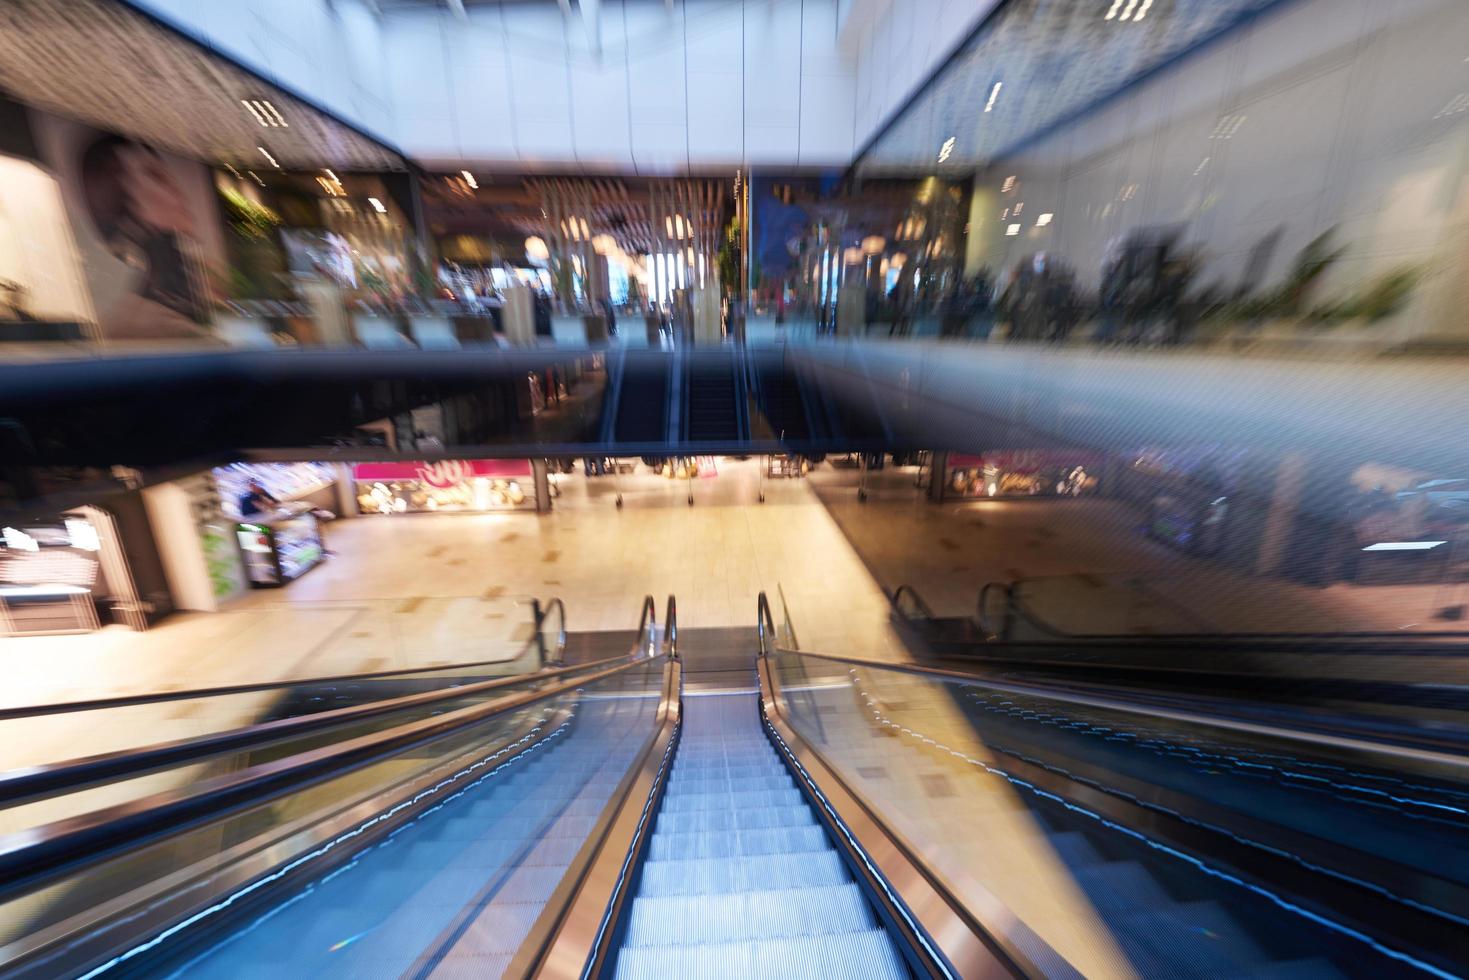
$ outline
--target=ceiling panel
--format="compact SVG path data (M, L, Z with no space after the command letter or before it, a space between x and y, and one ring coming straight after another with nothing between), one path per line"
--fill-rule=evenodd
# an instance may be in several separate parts
M1139 77L1280 0L1012 0L999 9L936 78L867 149L857 163L863 174L940 174L961 177L1065 119L1128 86ZM942 163L938 159L949 139L953 139Z
M284 169L406 170L403 156L136 11L113 0L5 0L0 3L0 86L21 101L202 160L259 169L273 158Z

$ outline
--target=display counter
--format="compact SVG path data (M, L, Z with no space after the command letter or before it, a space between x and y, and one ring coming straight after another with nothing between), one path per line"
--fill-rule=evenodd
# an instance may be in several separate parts
M1099 475L1105 461L1101 454L1082 451L1047 450L1000 450L977 455L950 454L944 478L944 498L996 498L1049 496L1072 497L1096 493L1099 486Z
M320 563L325 554L318 521L307 504L288 504L268 514L252 515L237 524L237 536L244 555L247 576L252 586L260 588L279 587L289 583Z
M100 627L91 589L83 586L60 584L37 584L33 585L0 585L0 635L12 635L90 632Z

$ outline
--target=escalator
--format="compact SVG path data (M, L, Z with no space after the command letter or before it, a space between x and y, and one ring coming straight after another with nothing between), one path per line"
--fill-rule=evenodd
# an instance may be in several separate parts
M1224 633L1074 634L1062 631L1038 616L1011 583L993 582L981 589L974 616L938 615L910 585L900 585L891 595L892 618L917 656L937 665L980 670L1015 684L1124 697L1166 709L1199 711L1332 733L1345 731L1420 748L1461 752L1469 742L1469 714L1457 676L1469 651L1462 634L1362 633L1311 634L1295 633L1228 634Z
M1457 869L1469 866L1468 793L1460 762L1063 696L1042 700L970 674L798 651L790 629L777 630L762 594L758 631L687 630L680 636L672 600L661 628L648 619L629 658L274 760L203 784L0 842L0 971L22 976L393 976L1228 977L1449 976L1459 973L1466 911ZM1388 841L1394 820L1416 828L1432 859L1410 855L1411 829Z
M689 442L717 442L733 444L749 438L744 425L744 404L740 382L741 361L736 351L703 352L695 350L684 353L685 382L684 386L685 436Z
M760 352L751 351L748 355L757 405L763 417L770 438L799 442L813 439L809 399L800 378L783 358Z
M712 693L686 699L682 732L616 960L614 975L620 980L696 976L861 976L898 979L909 976L903 959L760 726L755 694Z
M665 443L669 437L669 409L673 368L672 357L662 353L646 354L628 352L623 355L621 376L616 388L616 403L611 434L612 441L619 443Z

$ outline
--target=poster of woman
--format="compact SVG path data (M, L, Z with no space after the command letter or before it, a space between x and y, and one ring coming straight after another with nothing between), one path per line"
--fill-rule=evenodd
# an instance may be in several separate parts
M203 164L164 152L133 139L41 113L33 113L33 125L42 154L60 184L97 322L96 334L104 341L205 339L210 337L211 294L209 269L223 266L223 238L209 170Z

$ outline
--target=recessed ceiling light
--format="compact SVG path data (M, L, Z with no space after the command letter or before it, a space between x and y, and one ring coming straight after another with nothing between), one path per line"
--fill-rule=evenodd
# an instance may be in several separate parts
M995 82L983 111L987 113L992 110L1002 86L1000 81Z
M477 189L479 185L473 174L467 170L462 170L461 173L465 181L471 189Z
M938 158L938 163L946 162L952 154L956 141L956 137L952 136L947 139L943 142Z
M368 200L371 206L379 213L386 213L387 210L383 203L376 197L369 197Z
M1049 225L1053 218L1053 213L1047 212L1038 216L1036 223L1037 227L1043 227Z
M272 166L278 169L281 169L279 163L265 147L261 146L257 146L257 150L263 155Z
M1017 236L1020 232L1021 228L1021 224L1017 223L1013 223L1008 225L1006 232L1006 236Z

